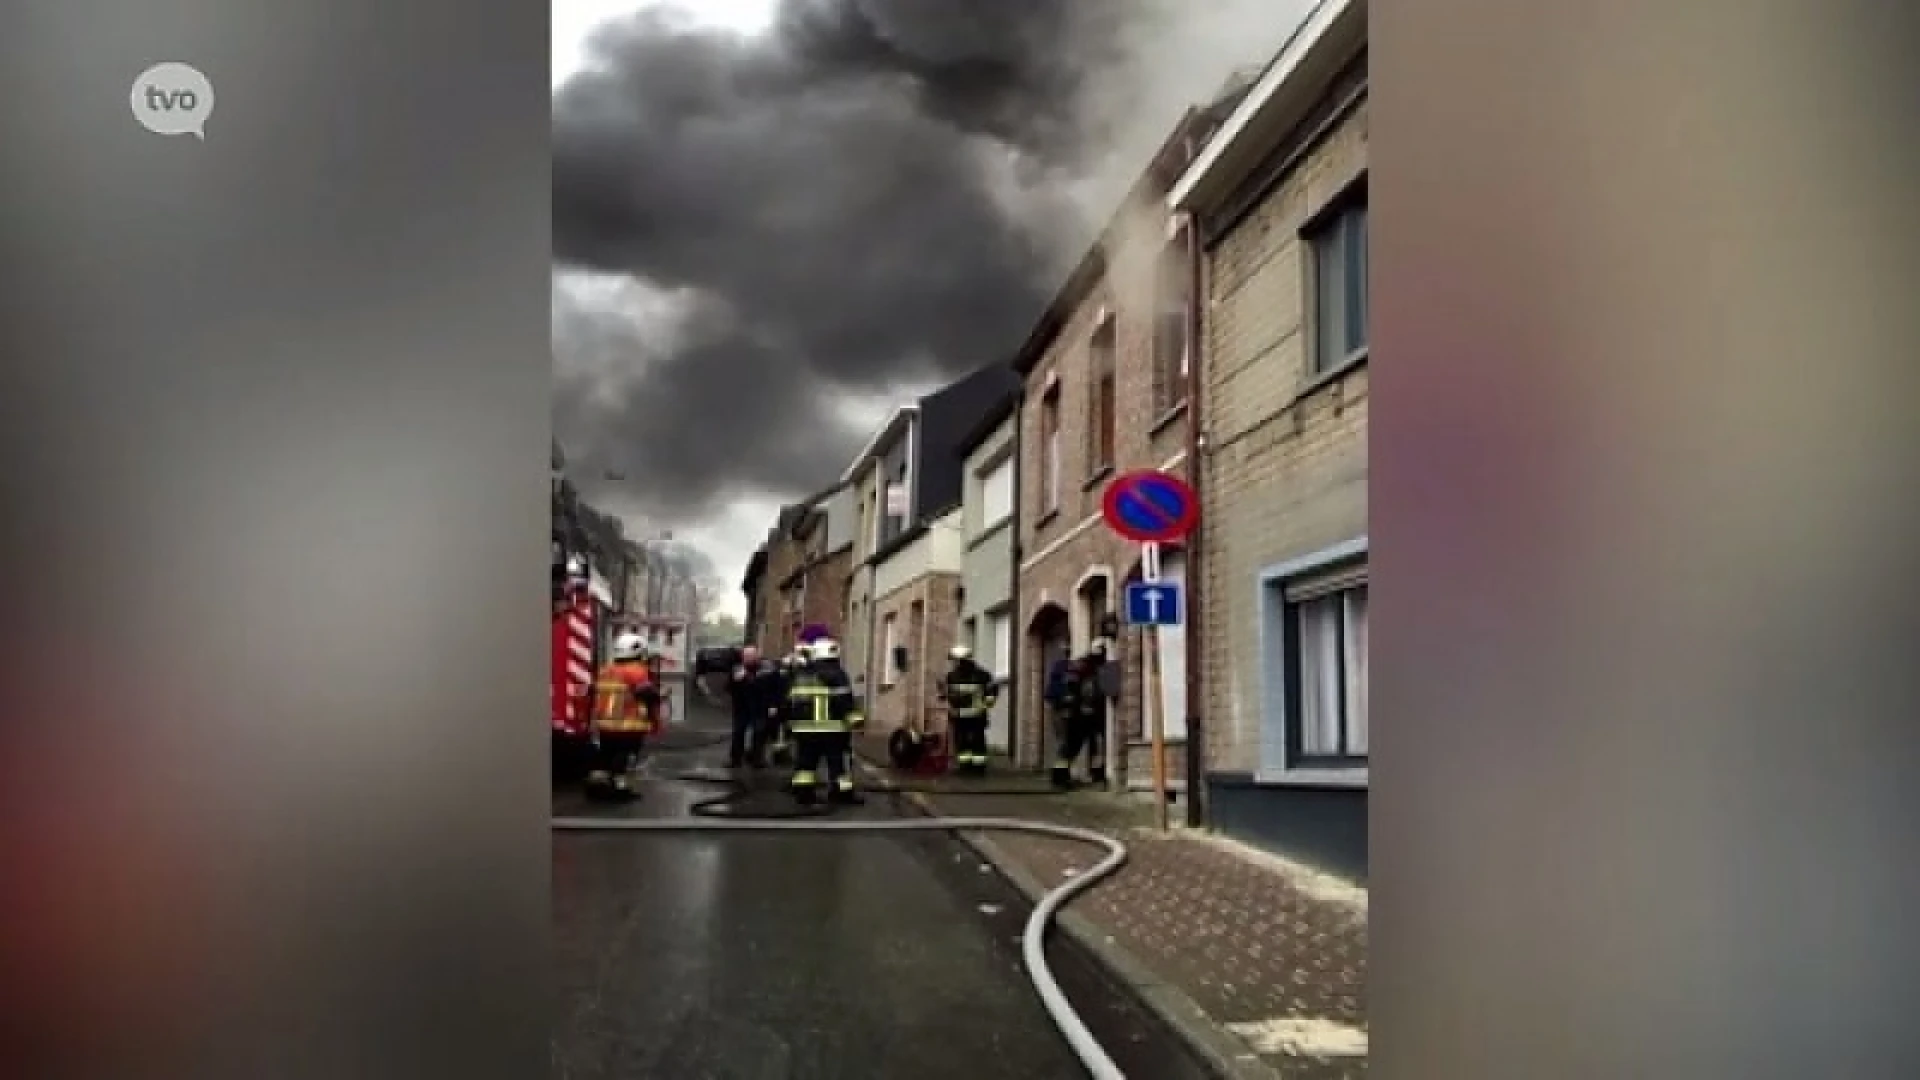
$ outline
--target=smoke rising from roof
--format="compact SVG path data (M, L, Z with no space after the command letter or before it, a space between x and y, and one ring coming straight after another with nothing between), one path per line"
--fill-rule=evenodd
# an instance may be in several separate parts
M555 426L589 498L604 475L619 474L619 502L646 505L652 528L685 528L743 496L797 497L827 484L871 433L841 406L921 390L1010 355L1100 220L1186 106L1210 95L1232 67L1263 58L1298 20L1304 0L787 0L769 33L751 36L703 27L653 8L606 25L590 45L591 65L554 96Z

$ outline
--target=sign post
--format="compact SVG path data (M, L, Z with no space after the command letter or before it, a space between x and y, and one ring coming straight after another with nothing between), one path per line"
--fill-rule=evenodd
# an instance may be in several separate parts
M1124 473L1108 484L1103 500L1103 516L1111 531L1140 545L1141 581L1127 586L1127 620L1140 627L1144 658L1143 708L1151 740L1157 823L1162 832L1169 828L1168 809L1170 802L1158 626L1182 624L1183 590L1161 580L1161 545L1183 542L1198 522L1199 503L1191 487L1174 475L1154 469Z

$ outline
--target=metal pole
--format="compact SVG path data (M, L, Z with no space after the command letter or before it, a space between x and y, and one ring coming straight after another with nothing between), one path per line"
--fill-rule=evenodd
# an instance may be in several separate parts
M1153 779L1156 804L1156 819L1159 830L1166 831L1169 827L1169 799L1164 710L1161 699L1161 685L1159 654L1159 638L1157 627L1149 626L1144 631L1146 650L1145 692L1150 726Z
M1164 708L1162 697L1158 626L1150 624L1143 629L1145 660L1143 697L1149 723L1157 825L1162 832L1169 828L1169 800ZM1161 577L1160 548L1158 544L1143 544L1141 554L1142 580L1149 585L1157 583Z

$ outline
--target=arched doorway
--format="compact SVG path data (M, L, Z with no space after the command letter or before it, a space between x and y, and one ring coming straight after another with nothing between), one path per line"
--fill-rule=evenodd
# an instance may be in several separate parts
M1069 655L1073 642L1073 625L1068 609L1058 604L1049 602L1041 605L1031 618L1026 630L1019 680L1019 723L1021 730L1016 733L1016 763L1026 767L1037 766L1045 755L1049 737L1048 711L1046 703L1049 675L1056 660Z
M1111 570L1103 566L1092 569L1078 582L1075 589L1074 646L1076 653L1090 650L1095 641L1107 636L1105 631L1114 612L1114 593ZM1108 641L1110 647L1118 646L1118 641Z

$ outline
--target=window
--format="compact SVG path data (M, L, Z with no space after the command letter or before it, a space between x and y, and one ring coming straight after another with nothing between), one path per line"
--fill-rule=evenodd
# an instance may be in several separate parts
M1093 333L1089 346L1090 381L1088 443L1088 460L1089 476L1114 466L1117 385L1116 376L1117 330L1115 317L1106 312Z
M1337 208L1312 228L1307 237L1311 252L1311 287L1314 300L1313 312L1314 344L1313 362L1315 373L1328 371L1364 353L1368 345L1367 324L1367 208L1363 194Z
M1190 262L1188 226L1182 224L1161 252L1156 267L1156 304L1153 349L1155 409L1164 413L1186 398L1190 362L1189 337L1192 297L1192 267Z
M988 659L983 662L997 678L1005 678L1010 674L1012 662L1012 617L1009 611L1001 610L988 614L988 633L984 649L977 650L985 653Z
M1298 600L1290 597L1293 651L1288 667L1295 673L1293 701L1295 759L1302 763L1364 761L1368 753L1367 635L1368 587L1364 581L1299 594Z
M895 657L898 644L896 622L896 614L889 612L882 617L881 687L892 687L896 681L896 668Z
M1060 388L1056 385L1046 390L1041 403L1040 432L1041 508L1043 513L1057 510L1060 505L1061 454Z
M909 640L916 648L924 645L926 641L925 622L925 605L923 601L915 600L909 606ZM924 659L909 649L904 663L898 665L903 673L911 672L921 665Z
M981 478L981 531L990 529L1004 521L1013 514L1014 458L1009 454L991 466Z

